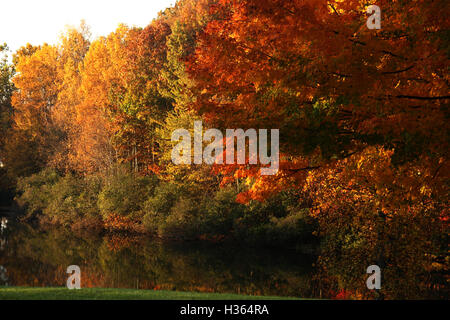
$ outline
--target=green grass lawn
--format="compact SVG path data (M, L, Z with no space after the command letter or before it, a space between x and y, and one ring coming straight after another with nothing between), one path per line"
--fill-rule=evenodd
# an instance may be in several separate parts
M249 296L234 294L204 293L188 292L149 290L123 289L83 288L79 290L70 290L66 288L16 287L0 287L0 300L259 300L263 299L268 300L294 300L298 298L279 297L269 296Z

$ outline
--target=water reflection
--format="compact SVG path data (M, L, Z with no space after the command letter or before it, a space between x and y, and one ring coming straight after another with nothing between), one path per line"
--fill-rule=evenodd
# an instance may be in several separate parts
M6 230L8 222L8 219L4 217L1 217L0 222L0 233L3 234Z
M8 284L7 269L1 265L0 266L0 286L7 286Z
M65 271L69 265L78 265L81 269L81 287L127 288L230 293L257 295L295 296L306 298L333 298L376 299L378 292L366 288L366 269L370 262L363 259L355 259L350 256L340 255L333 251L328 254L323 250L321 258L288 250L251 248L244 245L231 245L193 242L165 243L142 236L128 236L117 234L75 234L65 229L51 229L45 230L22 224L17 224L10 221L7 231L3 229L0 239L0 285L27 286L65 286L68 275ZM448 279L441 273L422 278L412 277L399 266L390 266L383 268L381 291L387 299L435 298L448 299ZM314 269L313 265L326 267Z
M82 287L96 287L158 289L186 291L215 292L225 292L255 295L273 295L311 297L319 295L312 288L312 268L315 258L309 255L302 255L292 251L255 249L242 246L221 245L202 243L164 243L137 236L105 235L101 236L89 234L76 235L66 230L57 229L47 230L39 230L26 225L11 225L8 232L8 244L0 254L0 262L8 271L9 284L17 286L64 286L67 279L66 268L70 265L80 265Z
M1 217L0 220L0 251L4 250L6 246L7 242L7 241L6 234L5 236L8 220L8 219L4 217Z

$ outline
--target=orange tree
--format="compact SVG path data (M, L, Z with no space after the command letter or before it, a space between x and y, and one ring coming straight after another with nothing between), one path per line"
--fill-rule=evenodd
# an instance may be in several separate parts
M260 177L257 169L250 167L218 168L221 172L245 180L249 187L239 196L239 200L263 199L273 193L287 188L303 186L309 191L312 199L311 212L318 217L330 251L337 257L357 255L361 260L347 259L346 270L337 269L346 276L335 275L343 286L352 288L355 293L365 294L364 269L374 262L385 266L390 285L386 284L383 292L391 297L406 295L411 283L421 283L416 276L431 277L431 267L441 268L449 263L440 246L445 243L448 197L448 103L450 99L448 82L449 22L445 15L449 5L446 1L417 1L408 4L400 1L376 1L382 12L382 29L370 31L367 26L366 1L341 1L221 0L215 7L215 19L206 26L195 52L187 63L188 71L195 83L196 100L192 107L210 124L219 128L280 128L281 170L275 177ZM341 279L356 279L357 286ZM335 241L346 238L350 245Z

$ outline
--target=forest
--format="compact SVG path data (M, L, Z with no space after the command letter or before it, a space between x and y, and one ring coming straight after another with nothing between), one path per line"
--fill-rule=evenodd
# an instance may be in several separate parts
M450 1L398 1L377 0L375 4L360 0L178 0L175 5L163 11L145 28L121 26L106 36L93 39L85 22L62 33L58 44L27 45L10 55L7 44L0 46L0 139L0 186L3 200L13 199L22 212L22 219L48 226L60 226L75 231L115 232L167 239L219 242L236 241L246 246L291 247L313 246L321 254L316 266L321 270L322 280L341 295L359 298L392 298L448 297L449 176L449 111ZM202 121L204 128L279 129L279 169L276 175L260 175L261 165L246 164L174 164L170 157L175 144L170 135L182 127L193 132L194 121ZM365 287L366 268L373 263L383 268L383 291L370 293ZM382 14L381 29L367 29L367 5L378 4Z

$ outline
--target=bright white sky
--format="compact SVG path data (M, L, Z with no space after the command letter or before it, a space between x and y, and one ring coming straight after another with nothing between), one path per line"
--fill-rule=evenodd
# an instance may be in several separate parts
M58 42L60 33L65 30L65 25L78 26L83 18L90 27L93 39L99 36L107 35L115 30L119 23L123 23L132 26L145 27L157 16L158 12L175 4L175 0L10 0L2 1L0 7L1 12L0 25L0 44L6 42L13 53L28 42L34 45L45 43L54 44Z

